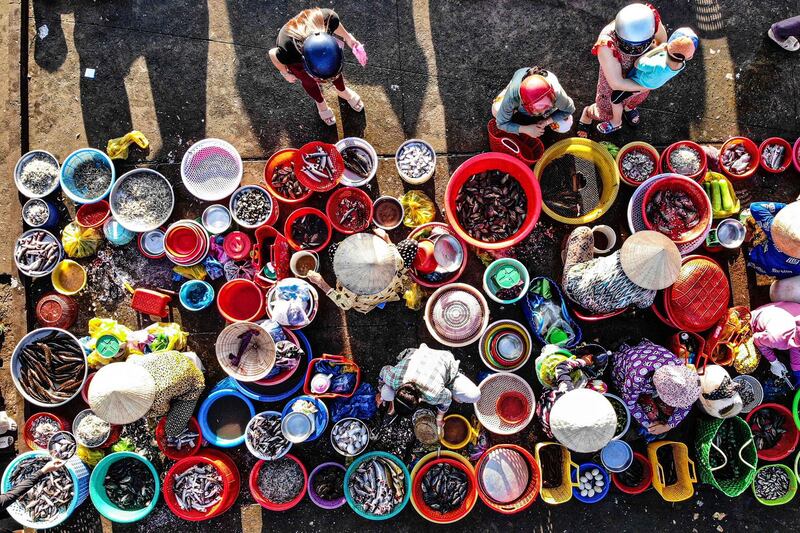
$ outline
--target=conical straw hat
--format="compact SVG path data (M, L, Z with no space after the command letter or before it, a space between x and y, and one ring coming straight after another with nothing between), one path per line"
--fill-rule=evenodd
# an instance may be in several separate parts
M796 258L800 258L800 202L792 202L784 207L776 214L772 225L770 229L773 241L777 249L787 255Z
M681 264L681 256L676 244L666 236L656 231L641 231L635 233L628 238L623 245L620 252L620 262L625 275L638 286L650 290L659 290L664 289L674 284L679 275Z
M592 453L601 449L613 439L616 430L617 418L613 407L607 398L592 389L576 389L566 393L556 400L551 410L550 417L550 426L554 438L570 450L581 453Z
M89 387L88 396L89 405L96 415L102 419L112 424L129 424L145 416L154 403L156 391L154 378L143 367L127 362L121 362L110 364L100 369L94 377Z
M340 284L357 295L371 295L380 293L390 285L397 272L397 255L394 249L376 235L365 233L360 233L348 237L340 243L335 253L333 264L335 274Z

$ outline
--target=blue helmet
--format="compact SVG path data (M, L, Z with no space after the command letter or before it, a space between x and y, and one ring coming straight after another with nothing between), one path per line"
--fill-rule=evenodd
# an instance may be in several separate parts
M328 80L334 78L340 74L343 64L343 53L336 38L327 33L315 33L306 38L303 43L303 60L306 71L313 77L322 80Z

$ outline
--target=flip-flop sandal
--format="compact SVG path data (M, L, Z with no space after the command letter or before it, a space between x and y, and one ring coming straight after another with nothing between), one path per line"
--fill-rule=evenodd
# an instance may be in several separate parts
M318 110L319 115L321 119L327 126L332 126L336 124L336 119L333 111L329 108L326 110Z
M632 127L638 126L640 119L640 113L636 108L631 110L623 110L623 118L628 125Z
M614 126L610 121L606 121L598 124L597 127L598 132L604 135L608 135L620 130L623 126L621 122L618 126Z
M345 100L355 112L359 112L363 110L364 106L363 102L361 98L357 93L353 92L353 96L349 99Z
M767 33L770 39L787 51L794 52L800 50L800 42L797 38L792 36L784 40L778 39L771 27Z
M576 128L576 136L580 138L588 138L590 131L591 123L585 123L578 120L578 124Z

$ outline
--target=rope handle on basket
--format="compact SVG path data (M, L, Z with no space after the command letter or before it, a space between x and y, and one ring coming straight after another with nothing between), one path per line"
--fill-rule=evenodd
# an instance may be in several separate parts
M744 443L739 450L738 454L740 461L751 469L756 471L756 466L753 465L745 459L742 454L747 446L754 442L752 437Z
M714 472L725 467L728 461L727 454L721 449L712 441L710 443L711 447L719 453L724 459L723 463L716 467L710 469L711 472Z
M513 140L507 137L503 137L500 141L502 145L510 150L515 154L520 154L521 151L519 145Z

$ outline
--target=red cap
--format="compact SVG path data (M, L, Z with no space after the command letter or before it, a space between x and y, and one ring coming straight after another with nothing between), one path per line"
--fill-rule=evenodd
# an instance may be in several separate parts
M523 106L529 113L534 112L531 108L538 102L545 98L549 98L552 106L552 100L554 96L554 90L544 77L540 75L532 75L526 77L523 81L520 87L520 95Z

